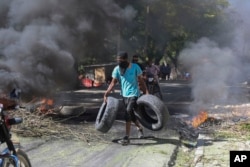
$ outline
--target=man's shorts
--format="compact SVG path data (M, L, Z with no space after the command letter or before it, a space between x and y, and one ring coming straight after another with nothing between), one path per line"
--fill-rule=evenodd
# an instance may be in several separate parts
M126 109L125 115L125 119L128 123L128 121L132 121L135 122L137 120L135 115L134 110L136 110L137 106L136 100L137 102L138 97L123 97L123 101Z

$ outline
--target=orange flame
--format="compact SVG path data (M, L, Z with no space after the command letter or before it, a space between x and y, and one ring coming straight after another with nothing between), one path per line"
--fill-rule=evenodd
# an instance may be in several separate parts
M192 126L196 128L200 125L207 120L208 116L208 113L204 111L201 111L197 116L192 119Z
M41 104L42 103L40 107L40 111L46 112L44 111L46 111L53 106L54 102L54 100L52 99L47 99L45 98L41 100Z

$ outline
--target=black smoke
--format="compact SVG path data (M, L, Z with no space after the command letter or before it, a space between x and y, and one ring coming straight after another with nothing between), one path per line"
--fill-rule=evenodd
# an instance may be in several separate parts
M204 37L195 42L188 43L185 49L180 53L180 60L186 67L192 75L192 93L194 100L191 106L193 111L198 111L205 108L205 109L217 104L229 104L249 101L245 92L241 90L248 81L249 83L249 65L250 61L249 51L250 37L249 24L250 26L249 13L250 2L246 0L244 0L239 3L232 2L230 7L224 11L227 17L228 18L221 18L222 24L218 24L217 27L222 31L216 36Z
M112 0L42 0L0 0L0 86L1 92L9 91L14 88L21 88L23 95L32 96L47 95L61 89L69 88L73 88L77 81L77 77L76 66L78 62L92 61L96 60L103 61L107 61L112 60L110 49L104 46L105 41L111 41L117 37L119 20L130 20L135 16L136 12L132 7L128 6L121 7Z

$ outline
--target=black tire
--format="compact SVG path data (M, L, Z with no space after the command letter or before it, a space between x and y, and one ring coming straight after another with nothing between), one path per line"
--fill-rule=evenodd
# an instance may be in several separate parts
M83 114L86 110L85 109L83 105L78 106L70 105L66 105L68 106L63 106L59 112L62 116L75 116Z
M163 98L161 93L159 92L155 92L153 95L157 97L162 100Z
M136 116L141 124L146 128L150 130L157 131L162 129L166 123L169 117L169 113L167 108L163 102L159 98L155 96L150 94L145 94L147 95L142 95L142 96L138 98L137 103L138 104L138 108L136 112ZM144 111L148 108L150 111Z
M141 108L142 112L145 112L146 116L150 116L149 117L153 119L150 121L155 122L157 122L158 118L157 119L157 115L150 107L146 106L140 106L140 110Z
M104 133L108 132L109 130L112 126L114 121L115 121L117 113L119 109L119 100L113 97L108 97L107 99L107 103L103 103L100 108L96 119L95 126L96 130L97 130Z
M19 160L18 165L18 167L31 167L31 164L29 159L27 155L23 150L19 149L15 150L17 151L17 156ZM5 158L3 163L3 167L14 167L15 165L13 159L7 159Z

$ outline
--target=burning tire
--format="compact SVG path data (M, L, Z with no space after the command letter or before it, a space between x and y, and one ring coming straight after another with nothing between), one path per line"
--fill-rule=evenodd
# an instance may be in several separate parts
M63 106L60 111L60 114L64 116L74 116L83 114L85 112L85 108L82 106L78 106L70 105L68 106Z
M153 95L149 94L145 95L144 95L138 98L137 102L138 106L138 108L136 112L136 115L140 123L146 128L154 131L161 130L164 126L169 117L169 113L167 108L163 102L157 97Z
M117 113L119 109L119 100L115 98L111 97L108 97L107 99L107 103L103 103L100 108L96 119L95 126L96 130L100 131L104 133L108 132L110 128L111 128L116 117Z

